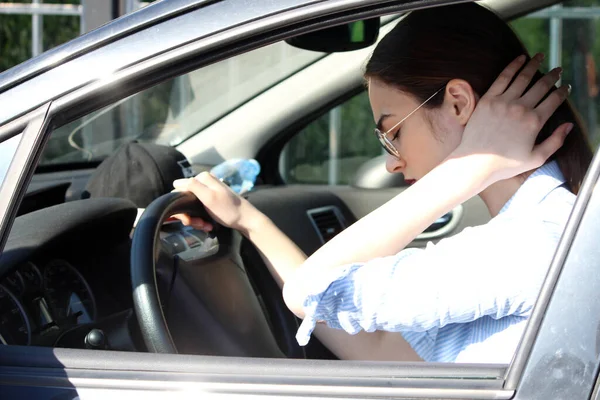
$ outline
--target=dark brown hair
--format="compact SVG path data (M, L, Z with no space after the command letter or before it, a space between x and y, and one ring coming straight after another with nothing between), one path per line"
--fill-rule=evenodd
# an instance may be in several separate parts
M473 2L413 11L402 20L378 44L366 66L365 77L377 79L413 96L421 103L449 81L456 78L466 80L478 95L482 96L505 67L518 56L527 52L524 46L509 26L490 10ZM556 159L571 191L577 193L593 156L581 120L567 100L557 110L544 126L537 138L538 143L544 140L562 123L573 122L575 127L567 137L564 144L550 159ZM427 105L429 109L441 106L444 95L437 95ZM534 78L532 84L543 76L539 71Z

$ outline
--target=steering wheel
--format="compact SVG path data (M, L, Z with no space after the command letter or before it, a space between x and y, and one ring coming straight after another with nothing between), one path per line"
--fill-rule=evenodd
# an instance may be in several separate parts
M237 231L220 226L218 232L219 251L215 255L200 259L184 260L172 255L166 256L161 244L160 234L163 223L171 215L184 213L209 219L208 215L202 204L193 194L185 192L172 192L159 197L146 208L135 229L131 251L131 274L134 308L145 344L149 352L160 353L178 353L175 341L183 352L189 353L251 357L283 357L256 296L239 255L241 236ZM167 298L159 299L159 287L163 287L160 279L167 280L166 286L170 288Z

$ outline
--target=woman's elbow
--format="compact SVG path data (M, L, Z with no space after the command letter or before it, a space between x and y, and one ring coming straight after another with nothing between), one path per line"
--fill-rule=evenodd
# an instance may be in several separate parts
M282 293L283 299L285 303L289 310L295 314L299 319L304 319L304 304L305 296L301 288L302 286L296 277L297 276L293 276L283 284Z

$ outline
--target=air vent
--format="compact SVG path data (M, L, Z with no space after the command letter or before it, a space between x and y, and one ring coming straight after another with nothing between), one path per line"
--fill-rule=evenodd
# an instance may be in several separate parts
M307 211L308 215L311 220L321 239L322 243L326 243L345 228L345 225L341 213L337 207L331 206L325 207Z

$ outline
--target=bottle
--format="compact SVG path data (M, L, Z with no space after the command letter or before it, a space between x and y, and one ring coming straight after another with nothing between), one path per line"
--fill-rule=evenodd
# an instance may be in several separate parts
M235 193L242 194L248 192L253 188L257 177L260 171L260 165L255 159L230 159L212 168L210 172L216 177L229 186Z

